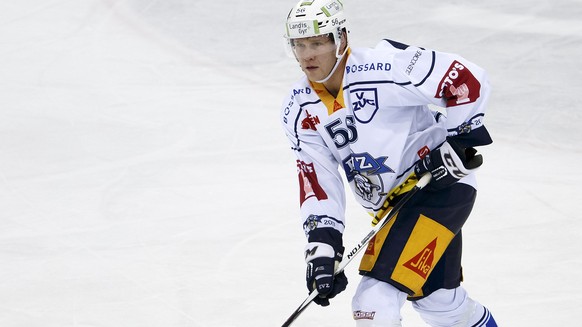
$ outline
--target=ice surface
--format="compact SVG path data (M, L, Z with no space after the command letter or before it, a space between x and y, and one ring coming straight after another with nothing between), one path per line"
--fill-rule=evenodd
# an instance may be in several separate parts
M279 105L290 84L301 74L296 63L285 55L281 40L284 19L293 2L280 1L90 0L2 1L0 11L0 327L135 327L280 326L305 297L302 252L304 239L298 218L294 160L278 122ZM582 221L576 216L581 197L582 112L576 96L581 93L582 1L574 0L504 2L496 0L481 3L450 0L438 1L347 1L353 46L372 46L384 38L460 54L488 69L494 89L486 122L496 143L482 149L486 162L480 173L480 197L465 230L464 284L472 296L491 308L500 326L575 326L582 301L580 282ZM348 268L349 290L337 297L329 308L310 306L293 326L351 326L350 298L358 279L355 263ZM356 244L369 230L366 214L351 201L345 245ZM404 326L424 326L409 306L404 307Z

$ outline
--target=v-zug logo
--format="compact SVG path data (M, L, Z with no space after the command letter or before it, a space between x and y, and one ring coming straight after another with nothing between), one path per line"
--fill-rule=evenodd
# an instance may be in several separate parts
M362 123L367 123L371 121L376 113L378 109L378 94L376 88L363 88L361 89L355 89L350 91L350 97L354 114L357 120Z

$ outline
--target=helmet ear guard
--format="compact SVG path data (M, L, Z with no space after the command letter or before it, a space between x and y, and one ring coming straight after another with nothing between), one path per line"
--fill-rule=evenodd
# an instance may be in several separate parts
M347 28L343 27L339 32L337 36L337 40L336 43L337 47L336 52L336 57L340 60L347 51L349 47L348 44L348 40L347 36L348 32ZM342 42L345 38L345 43L343 51L341 50ZM342 51L341 53L339 52Z

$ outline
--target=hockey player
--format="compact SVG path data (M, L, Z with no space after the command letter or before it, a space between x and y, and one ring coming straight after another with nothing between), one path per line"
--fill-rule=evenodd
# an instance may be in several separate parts
M377 223L401 197L413 187L421 175L432 174L431 183L414 195L399 212L370 242L360 263L361 280L352 299L353 315L358 327L401 326L401 309L407 298L426 323L432 326L497 326L488 309L469 297L461 282L461 229L471 212L476 195L474 170L483 162L474 147L490 144L492 140L483 124L484 112L490 90L485 70L458 55L410 46L385 39L374 48L350 48L347 23L340 0L301 1L290 10L286 23L286 37L290 51L299 63L304 75L292 88L282 107L282 124L296 156L300 190L300 209L307 240L305 254L308 267L306 277L308 290L317 289L316 303L326 306L331 298L346 289L347 279L343 271L334 277L334 267L341 260L344 249L342 239L345 223L345 198L343 180L347 180L356 199L373 216L373 224ZM429 104L443 109L443 114Z

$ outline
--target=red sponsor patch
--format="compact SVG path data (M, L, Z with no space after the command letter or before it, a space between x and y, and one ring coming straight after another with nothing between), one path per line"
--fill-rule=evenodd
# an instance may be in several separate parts
M430 149L425 145L424 147L420 149L417 153L420 159L424 159L430 152Z
M306 113L307 117L302 121L301 125L302 129L308 129L317 130L317 125L320 124L320 120L318 116L311 116L307 110Z
M457 61L454 61L449 68L439 84L439 88L435 94L435 98L444 98L447 102L447 107L456 106L475 102L480 96L480 91L481 85L472 73L464 65Z
M365 254L368 255L375 255L375 240L376 236L373 236L370 240L366 249Z
M414 257L403 265L419 275L425 279L427 278L429 273L433 266L434 260L434 254L436 247L437 242L437 237Z
M315 196L318 200L324 200L328 198L327 194L319 184L313 163L306 163L302 161L297 160L297 167L300 189L300 206L308 199Z

